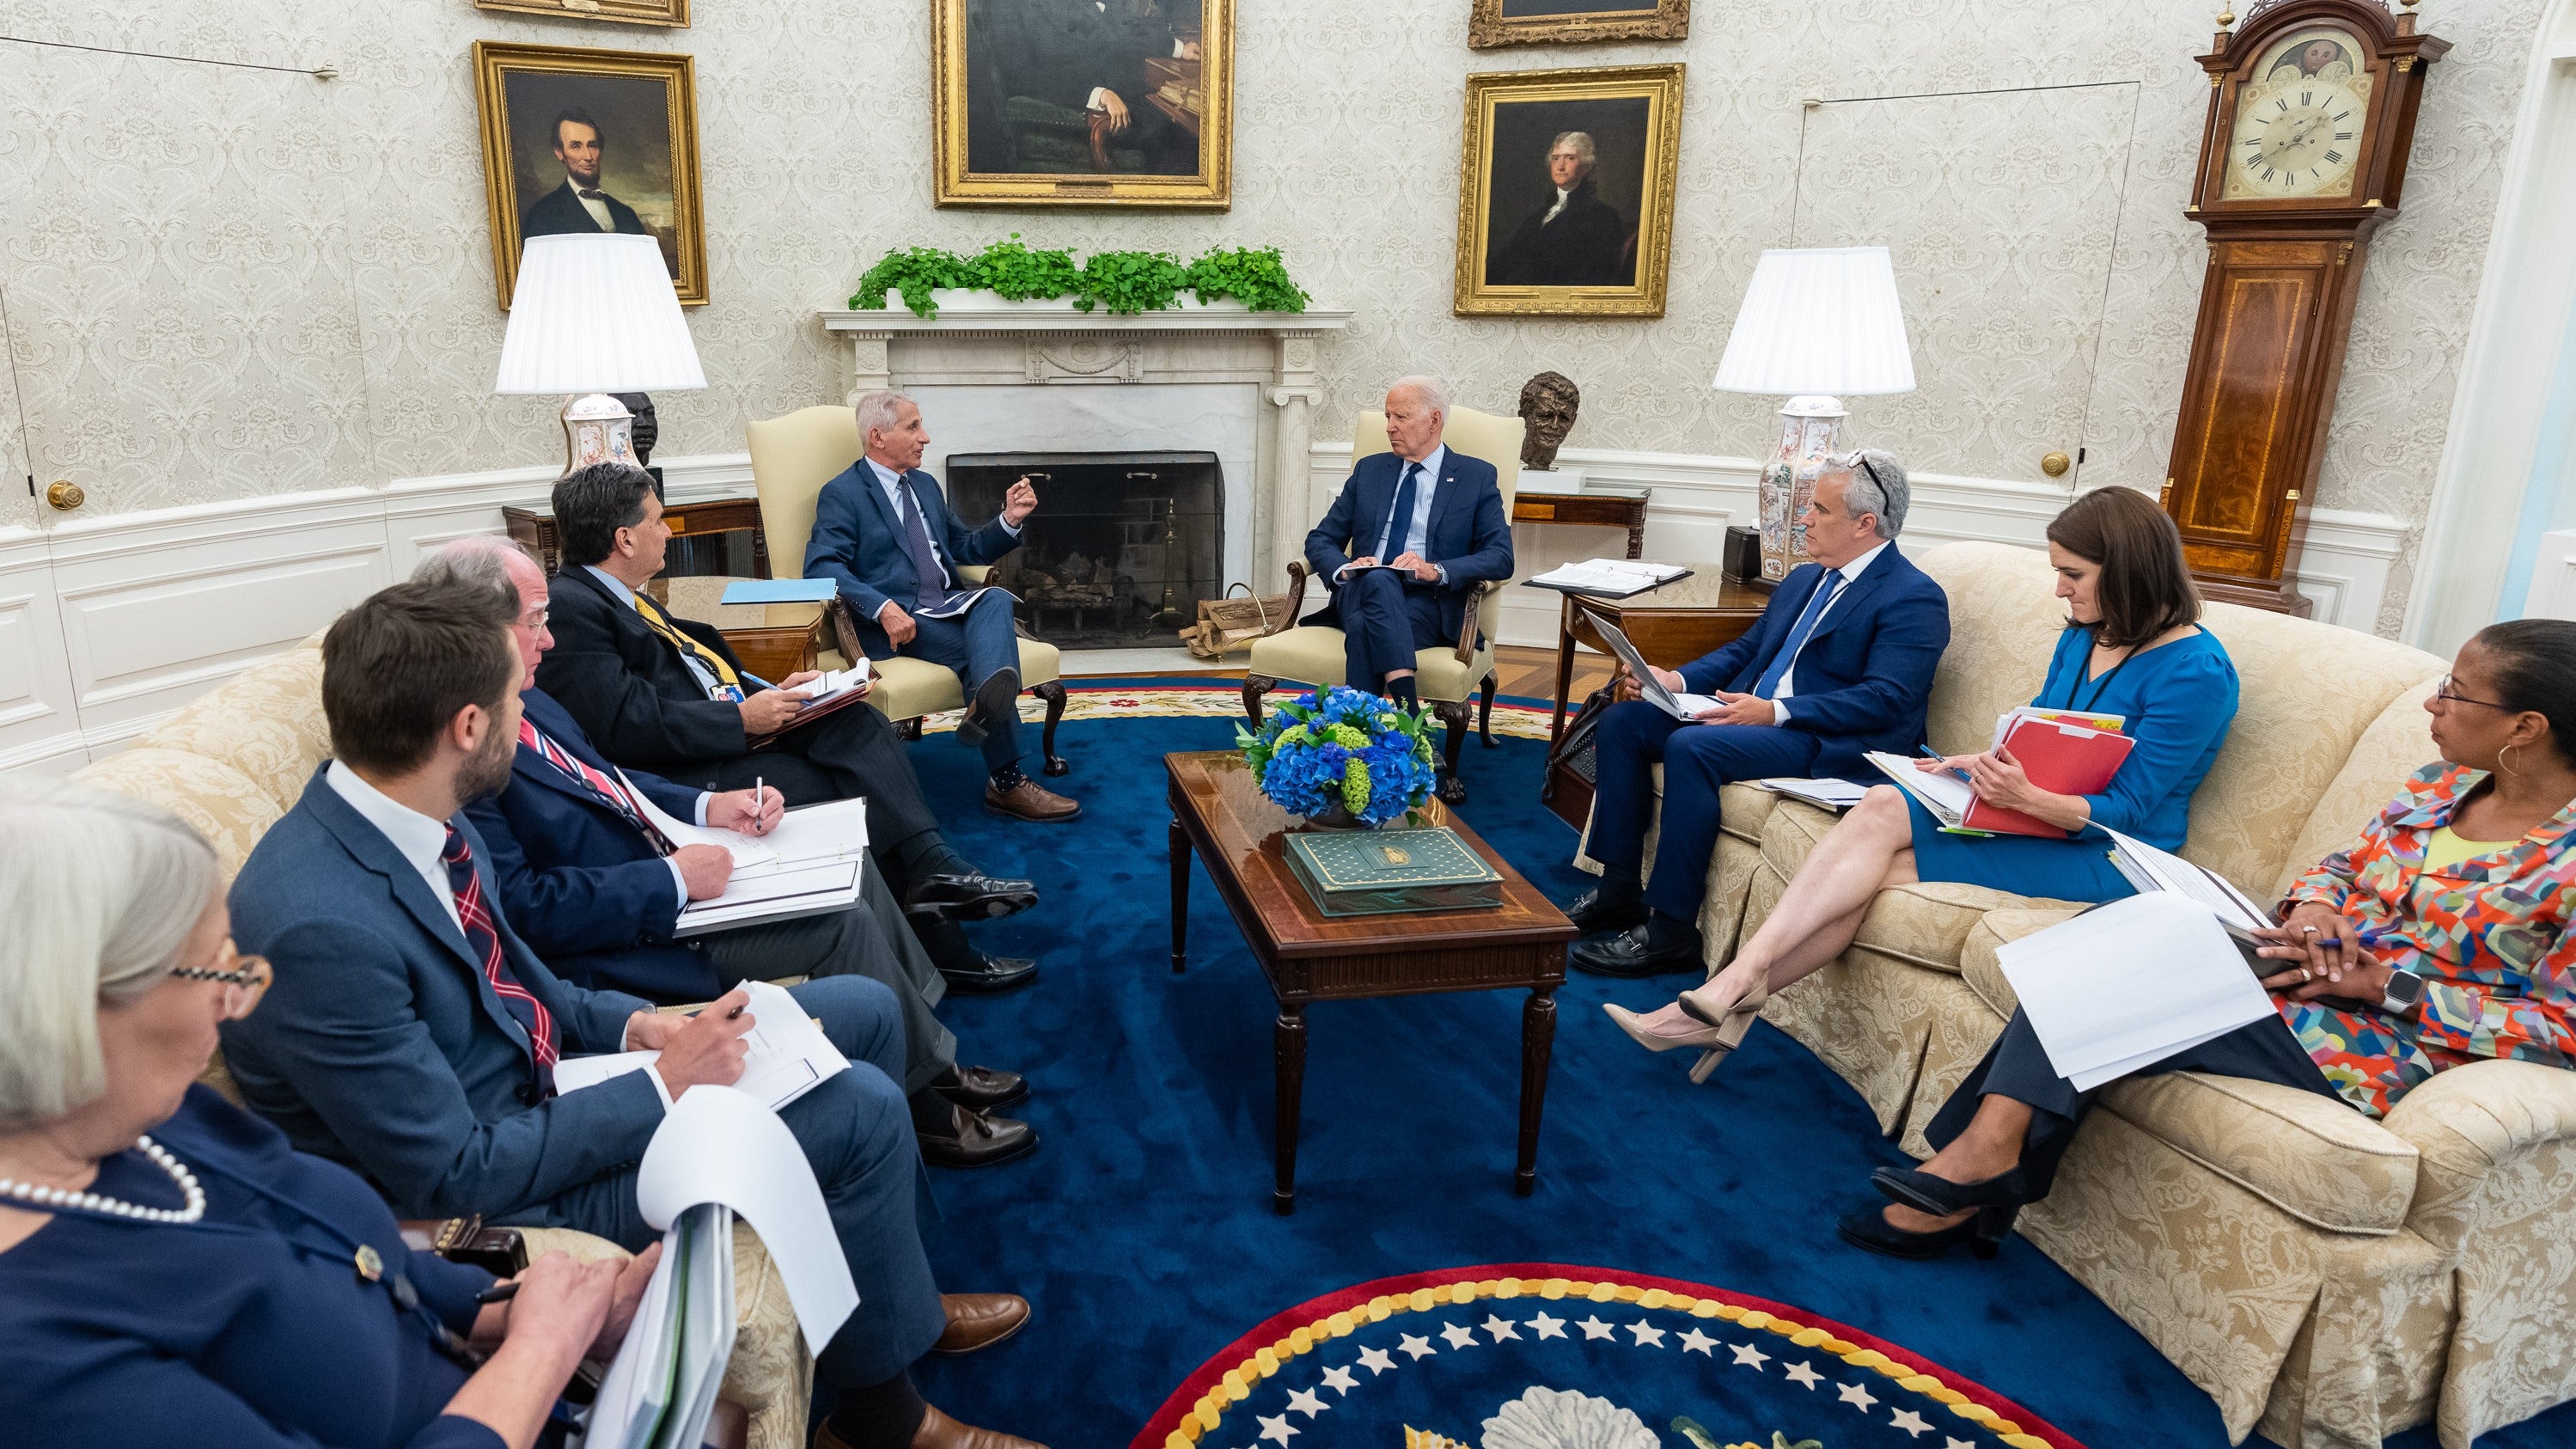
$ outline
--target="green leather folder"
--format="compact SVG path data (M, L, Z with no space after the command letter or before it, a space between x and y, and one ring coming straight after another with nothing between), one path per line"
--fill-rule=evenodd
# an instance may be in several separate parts
M1502 876L1447 827L1298 833L1287 836L1283 853L1292 871L1326 917L1498 907L1502 902Z

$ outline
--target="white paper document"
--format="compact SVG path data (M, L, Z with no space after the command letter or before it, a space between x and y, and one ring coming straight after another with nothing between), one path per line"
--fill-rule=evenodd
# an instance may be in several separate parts
M803 697L809 702L819 702L867 686L871 676L869 663L863 655L849 669L824 671L816 678L786 691Z
M769 869L755 868L737 872L719 896L691 903L678 912L673 936L686 937L742 925L760 924L847 909L860 899L864 857Z
M2269 913L2226 879L2190 861L2103 826L2115 845L2111 863L2140 891L2174 892L2205 905L2230 934L2251 941L2255 929L2272 924Z
M633 799L653 826L676 846L707 845L723 849L732 855L735 871L776 860L777 852L758 838L733 831L701 826L676 818L661 809L620 770L620 777Z
M778 1270L808 1346L828 1343L860 1300L811 1166L794 1136L775 1113L738 1089L703 1086L690 1089L677 1101L656 1132L641 1162L636 1187L639 1209L646 1222L665 1228L690 1206L721 1202L752 1226Z
M1925 770L1917 768L1912 758L1887 752L1868 752L1865 757L1902 789L1919 801L1946 826L1958 828L1975 800L1973 789L1957 772L1945 769Z
M1759 788L1794 798L1839 812L1856 806L1865 795L1867 787L1843 780L1778 777L1762 779L1754 782Z
M1677 719L1692 720L1702 711L1720 708L1723 702L1711 696L1688 693L1674 693L1664 686L1621 630L1601 619L1594 618L1590 622L1639 684L1641 697Z
M743 984L748 1000L745 1010L756 1022L745 1038L747 1050L743 1076L732 1086L775 1110L788 1104L850 1065L787 991L773 983L754 981ZM566 1058L557 1063L555 1081L558 1094L572 1092L647 1066L658 1060L658 1050Z
M1622 559L1596 558L1564 565L1524 581L1530 585L1623 598L1647 590L1692 572L1683 566Z
M736 1336L736 1301L732 1254L732 1212L720 1203L690 1207L664 1234L663 1255L583 1426L583 1449L695 1449L701 1445Z
M2116 901L1998 948L1998 961L2059 1074L2085 1092L2275 1012L2274 1006L2209 908L2177 892L2153 892Z

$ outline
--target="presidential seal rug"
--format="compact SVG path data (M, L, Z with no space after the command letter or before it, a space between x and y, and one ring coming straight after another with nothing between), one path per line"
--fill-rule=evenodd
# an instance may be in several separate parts
M1305 1302L1260 1324L1186 1378L1133 1441L1131 1449L1692 1449L1857 1449L1890 1444L1936 1449L2081 1449L2079 1443L2010 1401L1890 1343L1793 1307L1680 1280L1563 1264L1492 1264L1377 1280Z

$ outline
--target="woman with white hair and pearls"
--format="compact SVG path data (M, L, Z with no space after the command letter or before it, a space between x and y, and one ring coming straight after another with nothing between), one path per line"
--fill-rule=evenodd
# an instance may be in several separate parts
M218 1045L217 1025L253 1011L269 980L266 962L234 954L215 856L196 832L157 806L87 788L59 786L0 798L0 1040L0 1333L11 1367L0 1379L0 1439L40 1426L45 1442L371 1446L476 1449L561 1442L558 1396L582 1359L613 1354L659 1253L582 1265L555 1253L529 1267L509 1302L481 1303L492 1275L406 1249L391 1211L356 1173L291 1150L280 1133L195 1083Z

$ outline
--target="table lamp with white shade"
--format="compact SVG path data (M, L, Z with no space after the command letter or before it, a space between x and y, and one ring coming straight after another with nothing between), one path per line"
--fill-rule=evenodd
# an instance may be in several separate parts
M1916 384L1889 251L1883 247L1823 249L1769 249L1761 254L1712 386L1719 391L1790 396L1780 412L1784 425L1776 451L1761 471L1759 490L1762 581L1775 584L1806 559L1799 518L1824 462L1838 452L1843 397L1911 392Z
M575 394L560 412L567 443L565 473L605 460L637 464L631 441L632 414L610 394L705 388L706 382L660 248L652 236L602 233L529 237L522 253L495 386L496 394Z

